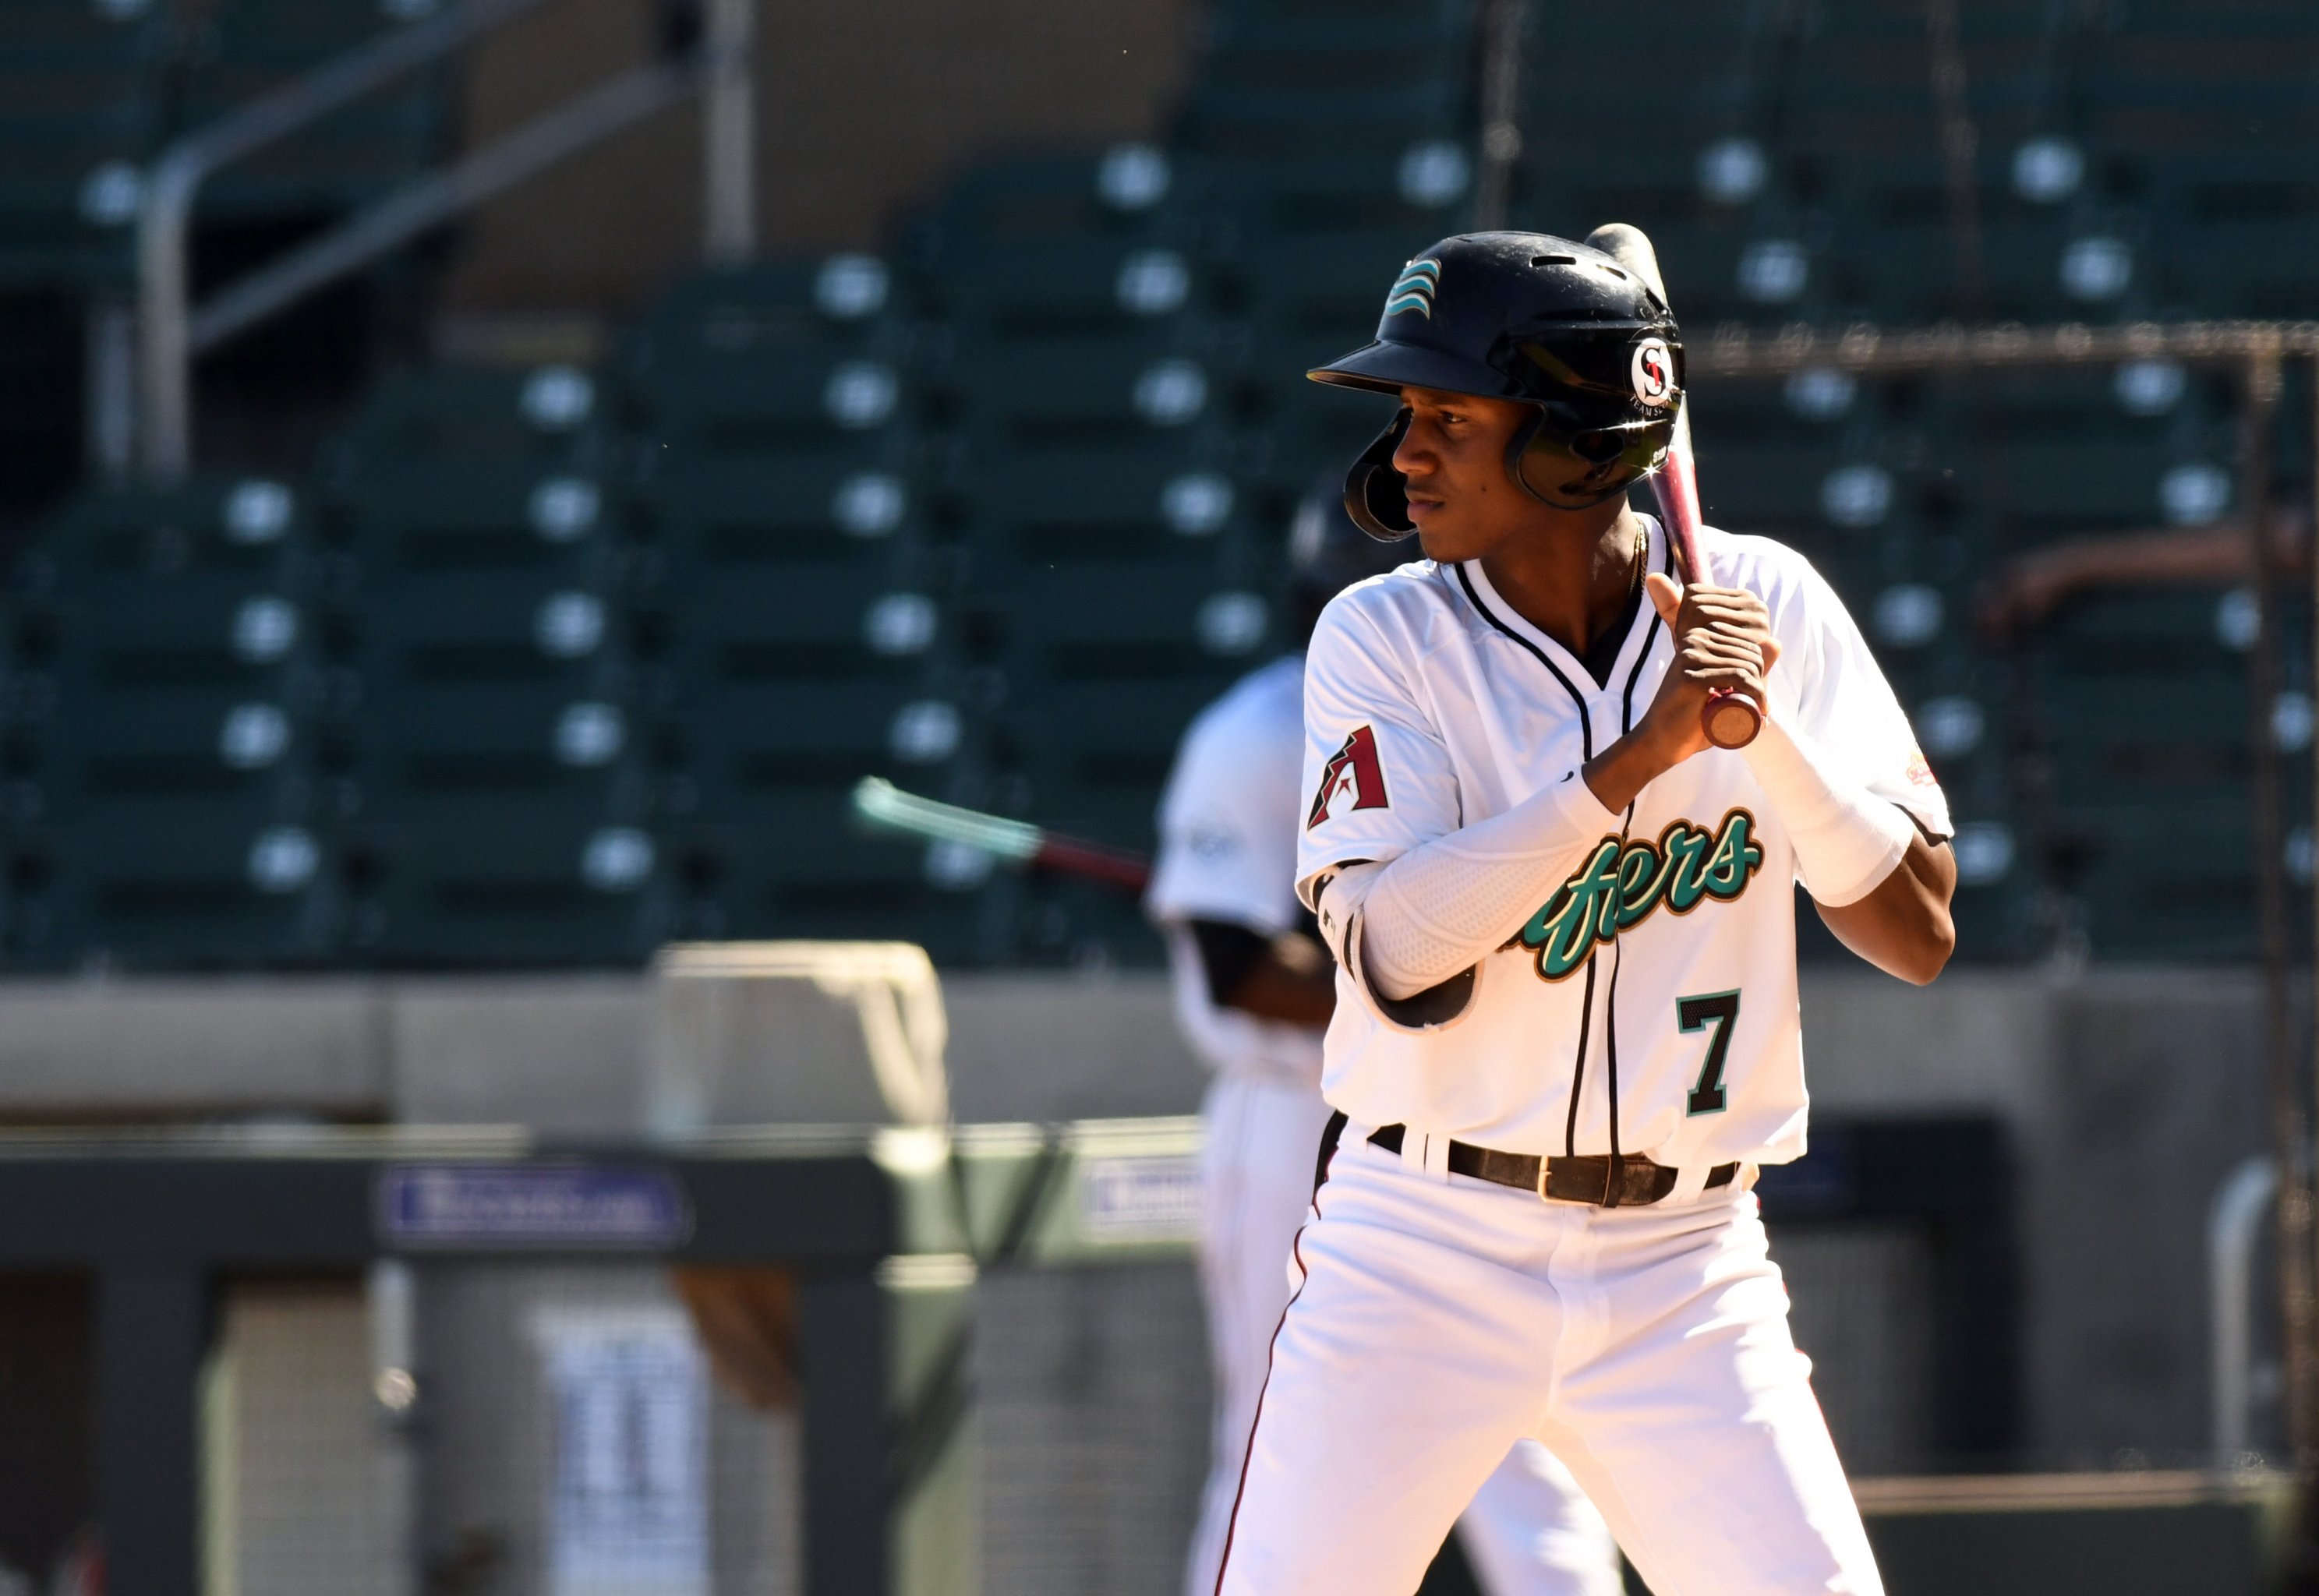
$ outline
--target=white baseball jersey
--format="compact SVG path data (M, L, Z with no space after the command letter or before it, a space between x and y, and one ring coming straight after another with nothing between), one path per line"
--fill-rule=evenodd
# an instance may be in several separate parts
M1160 849L1145 908L1168 932L1176 1010L1187 1038L1207 1063L1220 1070L1256 1069L1317 1084L1322 1066L1319 1032L1214 1004L1198 951L1182 924L1191 919L1223 920L1270 936L1287 933L1303 918L1295 888L1303 748L1303 660L1289 655L1250 672L1198 716L1187 730L1160 810Z
M1511 942L1483 960L1457 1011L1420 1024L1411 1005L1376 1002L1340 966L1336 1014L1326 1038L1323 1095L1358 1123L1407 1125L1503 1150L1545 1154L1641 1153L1671 1167L1792 1160L1805 1150L1806 1105L1796 984L1793 855L1785 831L1740 753L1709 749L1655 779ZM1495 594L1478 562L1413 564L1347 590L1325 611L1308 654L1305 687L1307 807L1296 870L1306 901L1320 873L1354 861L1385 861L1567 779L1642 717L1674 656L1671 635L1646 601L1603 682ZM1945 803L1899 705L1842 601L1801 556L1774 541L1703 529L1700 537L1718 582L1759 593L1783 652L1769 680L1772 715L1803 733L1848 778L1902 807L1928 834L1951 833ZM1674 569L1664 530L1647 518L1651 569Z
M1320 1096L1322 1032L1214 1005L1198 951L1181 922L1214 918L1277 935L1303 918L1295 893L1296 839L1303 818L1303 660L1292 656L1259 668L1195 719L1186 735L1160 809L1161 851L1146 906L1169 933L1177 1013L1187 1041L1219 1073L1203 1105L1201 1261L1216 1394L1210 1469L1186 1572L1185 1596L1214 1596L1273 1338L1289 1294L1290 1245L1308 1213L1315 1156L1330 1111ZM1460 1519L1461 1541L1487 1596L1609 1596L1620 1589L1617 1553L1607 1527L1561 1464L1533 1440L1513 1445L1475 1492Z

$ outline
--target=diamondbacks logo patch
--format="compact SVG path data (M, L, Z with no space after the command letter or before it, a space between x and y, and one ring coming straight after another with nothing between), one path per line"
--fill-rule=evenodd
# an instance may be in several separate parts
M1411 261L1403 270L1389 293L1384 314L1388 317L1412 311L1430 320L1432 303L1439 286L1441 265L1430 257Z
M1352 800L1346 807L1351 810L1390 807L1372 728L1365 724L1351 733L1325 765L1306 821L1307 830L1329 818L1338 799L1349 795Z
M1648 408L1665 408L1674 399L1674 381L1671 352L1666 342L1655 337L1643 339L1635 347L1630 362L1630 381L1636 399Z

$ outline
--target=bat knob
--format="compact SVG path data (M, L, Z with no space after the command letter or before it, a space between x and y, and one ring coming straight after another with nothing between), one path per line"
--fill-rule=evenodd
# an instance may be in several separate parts
M1745 747L1756 737L1762 724L1762 713L1753 699L1728 688L1712 694L1701 710L1701 729L1711 745L1728 750Z

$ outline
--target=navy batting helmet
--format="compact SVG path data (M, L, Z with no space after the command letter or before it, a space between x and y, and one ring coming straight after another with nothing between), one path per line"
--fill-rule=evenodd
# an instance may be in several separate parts
M1487 232L1444 239L1405 266L1389 293L1374 342L1307 374L1314 382L1395 394L1409 385L1510 400L1535 407L1535 419L1516 432L1505 457L1510 478L1535 498L1557 508L1583 509L1620 493L1663 461L1683 398L1683 350L1676 322L1660 296L1607 255L1584 244L1538 233ZM1403 480L1390 461L1411 421L1406 406L1355 463L1344 486L1347 511L1365 533L1388 542L1412 534Z

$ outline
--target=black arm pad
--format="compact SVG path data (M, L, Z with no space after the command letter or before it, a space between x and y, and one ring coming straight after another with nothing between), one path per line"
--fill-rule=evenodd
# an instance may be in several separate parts
M1270 938L1238 923L1195 918L1186 923L1199 953L1211 1001L1220 1007L1229 1007L1253 970L1270 952Z

